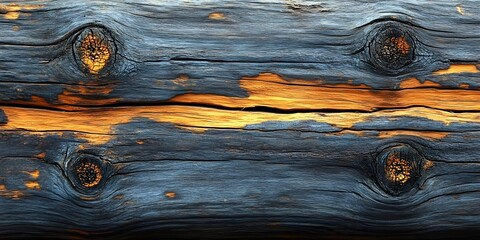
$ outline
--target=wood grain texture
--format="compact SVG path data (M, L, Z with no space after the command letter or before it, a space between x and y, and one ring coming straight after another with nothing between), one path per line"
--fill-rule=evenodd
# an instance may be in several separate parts
M92 127L89 131L81 131L81 114L76 118L60 113L56 114L58 124L44 123L43 128L30 117L31 127L6 123L2 128L0 185L4 186L0 199L2 216L9 216L0 221L1 236L25 236L18 231L29 225L24 234L87 237L127 237L155 230L154 234L192 237L187 229L214 237L217 230L222 234L234 230L233 238L243 238L251 235L284 237L291 234L307 237L314 233L380 236L395 234L398 238L410 234L437 234L443 230L475 230L479 225L477 204L479 195L478 159L474 153L478 147L478 124L460 119L450 124L410 115L387 118L388 114L354 124L350 129L343 129L327 124L328 120L314 120L324 114L311 114L303 119L296 113L289 122L274 114L271 121L240 126L217 126L212 115L190 115L190 109L205 114L209 109L186 107L167 112L171 118L200 118L185 128L166 118L158 122L128 108L138 117L125 122L112 124L108 132L102 132L106 119L94 121L96 114L80 113L93 119L82 124ZM392 196L384 191L378 181L376 171L376 157L384 149L395 144L407 144L417 150L425 159L421 166L422 173L412 189L399 196ZM88 190L76 188L68 166L82 156L93 156L102 160L106 179L99 188ZM19 109L3 108L9 119L23 119L17 111L33 111ZM152 116L162 116L159 106L156 113L153 109L143 110ZM51 117L43 118L45 110L37 110L38 123ZM110 139L100 144L89 139L101 139L108 134ZM338 119L344 116L349 121L354 118L339 113L329 117ZM423 135L427 129L444 135ZM470 113L469 120L480 119L479 115ZM115 113L105 113L115 119Z
M144 1L0 1L0 238L68 238L83 239L178 238L191 239L372 238L454 238L476 236L480 227L480 167L477 152L480 141L480 57L480 7L476 1L404 1L389 2L367 1L252 0Z
M279 1L201 1L191 2L177 1L137 3L129 1L90 1L86 2L66 1L59 3L55 1L27 2L16 5L38 6L19 11L18 19L0 18L3 31L0 37L1 100L5 103L29 102L38 106L38 97L52 105L88 105L125 104L166 101L175 96L187 93L212 94L244 98L250 94L239 82L245 77L253 77L263 73L275 73L286 79L302 79L315 85L332 84L366 85L374 89L397 90L406 79L417 78L422 82L428 80L439 84L434 88L478 88L478 69L480 48L476 42L480 36L478 6L474 1L453 2L449 1L404 1L381 4L365 1L360 4L351 2ZM117 47L115 66L106 75L92 76L78 69L71 49L78 33L91 26L100 26L109 30ZM415 44L415 57L412 63L395 74L386 76L384 71L376 71L370 62L369 49L377 31L387 24L392 24L413 36ZM440 70L459 65L468 65L446 74L438 74ZM209 14L222 12L225 19L210 19ZM95 91L99 86L111 90L107 93ZM67 94L78 101L64 100ZM456 6L461 6L464 14L458 12ZM84 88L89 94L78 92ZM478 101L477 94L471 101ZM5 9L10 3L3 3Z
M73 131L38 132L21 130L5 132L1 135L2 170L0 174L3 187L0 210L3 217L0 223L2 236L7 236L29 226L25 234L53 233L86 236L84 232L134 235L139 232L154 229L160 232L181 231L191 228L199 230L221 230L236 229L240 233L231 237L241 237L248 233L270 232L274 234L288 233L337 232L344 234L424 234L444 230L472 230L478 227L478 196L479 192L478 159L473 153L478 147L478 131L454 132L440 139L418 137L415 133L383 138L378 135L383 131L365 130L357 134L330 134L332 130L320 122L300 121L294 126L282 122L249 126L242 129L208 129L202 133L191 132L165 123L158 123L142 117L125 124L116 125L115 137L103 145L93 145L76 137ZM426 160L422 168L423 173L413 189L400 196L391 196L378 185L375 170L375 158L385 147L399 143L408 144L419 151ZM102 159L114 169L100 188L90 192L81 191L73 186L67 168L70 162L84 155L92 155ZM32 180L38 183L38 189L30 189L25 185ZM25 172L39 171L38 178ZM169 197L168 193L175 193L175 197Z

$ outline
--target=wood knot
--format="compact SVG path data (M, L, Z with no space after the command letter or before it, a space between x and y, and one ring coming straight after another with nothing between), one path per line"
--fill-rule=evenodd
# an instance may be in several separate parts
M100 166L95 163L88 161L84 161L76 165L75 171L78 179L81 185L88 188L97 186L100 182L102 178L102 171L100 167Z
M105 73L111 68L115 60L116 48L115 44L111 35L107 30L99 27L95 27L93 28L87 28L78 33L73 45L73 49L75 60L80 69L85 72L91 74L96 74L94 75Z
M407 161L406 159L402 158L398 152L394 152L396 153L389 154L385 163L385 172L387 180L395 184L404 184L410 179L410 175L412 170L412 166L411 162Z
M370 44L370 55L372 64L377 68L389 72L398 70L412 63L414 59L414 49L415 47L413 39L408 32L403 29L403 27L397 24L388 24L381 29L375 36Z
M410 146L405 144L400 144L386 149L377 156L376 165L376 170L377 180L380 186L388 193L394 195L399 195L409 191L415 186L417 181L420 176L421 170L419 166L422 166L423 157L421 156L419 152Z
M109 171L108 166L102 160L95 156L89 155L81 155L71 161L69 165L69 176L74 186L83 191L88 191L98 189L105 181L106 176Z

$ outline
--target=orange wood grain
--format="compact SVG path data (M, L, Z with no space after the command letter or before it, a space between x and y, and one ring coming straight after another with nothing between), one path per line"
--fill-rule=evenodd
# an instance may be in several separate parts
M264 73L254 77L245 77L240 80L240 86L249 93L249 97L233 97L210 94L200 94L188 93L171 98L169 102L190 104L197 103L234 108L244 108L260 106L288 110L314 110L325 109L370 111L380 108L402 108L414 106L423 106L447 110L480 110L480 91L476 91L460 89L450 89L430 88L438 85L430 81L422 83L414 79L407 79L399 86L407 89L391 90L379 90L369 89L362 85L357 87L353 86L337 86L333 89L328 85L314 85L312 81L298 80L286 80L275 74Z
M24 130L36 135L43 135L68 131L76 132L79 138L88 140L91 144L102 144L109 141L115 135L115 126L131 122L135 118L146 118L161 123L171 123L180 128L199 133L209 129L242 129L249 125L273 121L280 121L287 122L292 121L309 120L329 124L340 129L348 129L357 124L381 117L393 120L403 117L415 117L428 119L447 125L454 123L480 123L480 113L456 113L420 107L392 110L385 110L369 113L342 112L338 113L303 113L281 114L262 112L234 111L200 107L180 106L146 106L142 107L129 107L94 109L87 111L73 112L55 111L39 109L30 109L11 107L1 107L8 119L8 123L0 126L0 130ZM427 137L440 138L446 136L446 133L431 133ZM401 134L420 134L415 131L410 132L401 131L396 133L387 133L391 136Z

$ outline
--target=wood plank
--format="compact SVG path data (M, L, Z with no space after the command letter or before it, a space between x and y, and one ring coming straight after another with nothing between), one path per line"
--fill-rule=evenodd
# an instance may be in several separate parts
M234 238L388 238L456 238L477 235L480 224L478 203L480 188L478 149L480 124L480 45L480 7L475 0L449 1L404 0L395 2L282 0L112 1L58 1L46 0L13 2L9 0L0 4L0 238L113 238Z
M480 47L476 44L480 23L478 4L473 1L458 3L447 1L404 1L380 4L369 2L359 4L349 1L338 3L331 1L323 3L304 1L265 1L165 2L147 2L142 4L125 1L111 2L98 1L78 2L30 1L15 5L4 3L0 23L5 34L0 35L0 100L6 104L26 104L40 106L39 99L57 108L70 109L74 106L81 106L142 103L158 103L182 94L209 94L245 98L251 94L243 86L246 79L266 73L276 74L289 83L299 79L317 86L341 85L346 88L355 88L359 85L369 86L372 90L385 89L392 90L415 87L426 87L422 84L427 80L436 95L436 88L478 89ZM72 46L79 41L78 35L93 28L105 30L111 36L115 59L105 73L95 74L81 71L73 55ZM386 25L410 36L414 58L410 64L392 73L382 68L378 69L370 51ZM476 103L478 97L476 92L453 92L454 95L474 95L471 100ZM223 13L223 19L209 19L211 13ZM461 102L456 105L477 109L471 103ZM10 13L18 13L18 18L12 19L6 16ZM387 107L377 103L372 108ZM292 101L302 100L291 95ZM438 100L425 106L437 105ZM344 100L339 100L339 105L346 104ZM453 110L451 106L442 109ZM461 7L463 14L457 10Z
M15 129L7 123L0 135L0 154L1 215L10 217L0 219L0 235L5 236L15 233L86 237L91 236L130 236L155 230L154 235L173 234L182 237L192 236L187 230L192 229L193 233L214 230L225 234L229 231L236 231L231 237L240 238L257 234L270 234L305 236L322 233L380 236L394 235L400 237L412 234L437 234L443 230L475 230L478 225L479 164L475 152L478 147L478 127L458 120L450 124L419 118L403 128L412 130L389 135L384 132L394 132L398 127L395 119L385 120L384 126L375 127L376 118L355 125L350 132L342 132L320 120L307 120L296 114L289 116L298 121L273 120L241 127L214 126L219 123L201 123L216 118L189 114L189 107L166 114L185 118L200 118L188 126L204 130L198 131L174 125L172 120L165 119L159 122L138 114L138 118L113 125L111 132L102 132L104 120L84 122L99 130L82 131L80 127L62 123L78 120L60 112L56 129L32 125L31 130L20 125ZM406 193L397 196L389 194L379 183L383 177L376 171L380 153L400 144L420 153L420 175ZM103 169L100 181L90 189L80 187L73 168L74 163L86 159ZM441 136L424 134L427 128L414 129L423 123L448 132ZM11 108L3 108L9 119L22 119L20 115L13 116ZM111 135L107 142L89 142L88 139L102 138L106 134ZM38 122L44 120L38 110L31 113L39 116ZM163 118L162 112L149 114ZM243 114L226 110L224 114ZM208 114L205 108L196 111ZM460 131L465 126L470 131ZM346 112L345 119L351 119Z

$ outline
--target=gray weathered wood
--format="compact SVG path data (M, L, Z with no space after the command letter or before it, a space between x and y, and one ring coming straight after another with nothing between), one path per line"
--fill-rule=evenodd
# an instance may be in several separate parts
M293 0L289 1L176 1L137 3L130 1L91 1L85 2L71 1L21 2L42 6L35 10L22 10L18 19L13 21L0 18L2 33L0 37L0 71L2 75L0 93L2 101L30 100L33 95L45 98L48 103L59 104L58 97L69 85L107 85L114 90L107 94L91 94L91 99L117 99L116 103L142 103L166 100L183 93L212 93L230 96L245 97L247 93L237 83L243 76L255 76L263 72L273 72L289 79L322 80L326 83L337 84L352 80L352 84L365 84L374 88L396 89L401 81L409 77L432 80L447 88L456 88L463 83L474 89L479 87L477 76L471 73L455 74L447 77L431 73L455 63L479 63L480 47L477 43L480 30L480 19L477 1L441 1L357 2L353 1L327 2ZM401 75L385 77L383 73L375 72L365 61L368 52L365 48L372 40L376 28L387 22L397 22L415 35L416 55L414 62ZM81 29L92 25L105 26L111 32L118 47L117 64L108 76L98 79L80 72L72 58L71 45L75 34ZM188 76L190 80L187 84L178 85L173 80L182 75ZM225 19L213 20L208 17L213 12L223 12ZM456 6L462 6L463 16L457 11Z
M126 1L0 1L0 238L160 238L315 238L389 237L394 238L455 238L476 235L480 226L480 166L477 152L480 144L480 80L480 6L477 1L346 1L270 0ZM371 53L372 44L387 25L412 37L413 61L398 69L383 66ZM103 70L94 73L78 66L78 36L93 29L103 34L114 57ZM418 164L406 185L398 186L388 183L381 164L399 146L406 149L399 158ZM219 99L223 96L233 101L254 96L244 85L263 81L258 89L279 90L270 100L286 99L282 104L270 105L253 98L251 103L205 102L196 97L191 101L168 101L177 96L193 93ZM301 94L307 90L317 90L319 95L332 93L332 103L303 106L297 102L310 100L313 95ZM468 66L468 70L445 74L436 72L452 66ZM286 79L280 83L257 78L267 73ZM87 171L79 172L76 164L87 162ZM414 77L421 83L401 85ZM428 93L417 97L416 91Z

